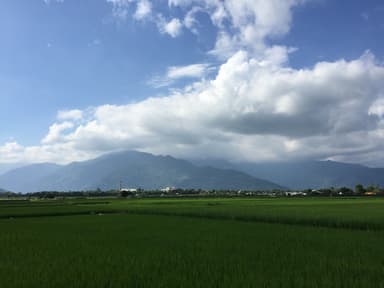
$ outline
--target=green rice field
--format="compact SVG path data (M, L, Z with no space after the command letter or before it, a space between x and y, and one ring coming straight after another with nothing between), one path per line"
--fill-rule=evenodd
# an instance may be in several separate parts
M384 287L384 199L376 198L336 199L314 198L210 198L206 199L75 199L53 200L0 200L0 287Z

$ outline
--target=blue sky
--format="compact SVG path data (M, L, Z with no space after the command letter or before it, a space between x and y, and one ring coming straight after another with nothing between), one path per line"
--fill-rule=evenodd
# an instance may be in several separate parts
M137 149L155 153L164 153L184 157L216 157L234 159L244 159L235 152L241 149L245 155L257 149L262 138L269 138L275 148L249 160L275 160L279 158L297 158L330 159L384 166L384 160L373 156L382 151L379 142L382 131L381 99L383 90L379 83L384 55L384 2L379 0L355 0L271 1L275 6L270 9L260 1L253 1L183 0L156 1L142 0L31 0L3 0L0 5L0 148L0 162L69 161L88 158L107 152L122 149ZM318 127L318 133L311 134L304 131L316 130L318 123L304 118L292 119L292 127L285 128L293 133L281 132L283 125L262 109L253 107L270 107L266 101L262 102L259 94L267 88L276 93L276 87L251 87L258 78L244 84L242 75L229 76L228 83L247 85L249 92L224 96L230 99L248 100L237 110L229 111L237 121L229 124L222 111L216 111L217 118L207 119L203 124L187 113L172 115L175 109L188 110L188 98L201 99L204 94L216 95L212 101L224 107L235 104L224 100L216 102L222 95L216 91L212 93L209 81L220 82L220 71L231 63L253 63L252 59L261 63L266 60L270 67L278 66L282 74L288 68L293 73L304 69L317 75L314 67L320 62L328 63L328 69L342 58L353 69L353 61L363 61L361 78L372 74L365 86L349 91L343 86L335 90L358 95L340 102L337 94L329 101L341 109L333 114L347 113L351 102L362 101L361 111L352 105L351 112L367 114L365 119L335 119L332 113L320 113L319 122L336 123L341 126ZM277 101L294 102L290 116L310 98L319 105L318 95L286 96L299 94L301 87L290 87ZM145 113L151 106L151 97L157 99L156 106L169 116L159 115L159 127L134 119L149 119ZM99 113L109 109L108 113L132 114L139 117L114 121L111 127ZM361 137L361 133L368 133L370 147L362 147L355 137ZM60 111L81 111L81 117L58 117ZM116 132L117 140L107 144L106 126ZM203 114L209 114L213 109L204 111L205 104L191 100ZM355 131L349 127L360 121L367 123ZM356 83L357 78L340 79L340 85L348 85L348 80ZM358 90L373 94L367 99L360 97ZM323 148L319 154L312 151L313 144ZM208 123L217 123L199 135L202 127L207 127ZM175 121L186 125L180 128L168 124ZM300 128L302 122L312 123L314 127ZM272 47L276 48L271 61L267 56ZM225 46L219 40L224 33L228 40ZM97 123L100 134L95 136L93 128ZM233 128L250 122L250 128ZM101 145L89 145L90 138ZM249 73L261 74L258 70L250 69ZM319 89L316 83L304 84ZM335 144L324 148L327 141ZM345 143L340 139L354 138ZM275 75L272 69L267 76ZM242 114L247 109L253 113ZM161 138L161 144L153 140ZM220 9L226 14L218 15ZM243 51L247 56L238 56ZM166 111L173 107L172 114ZM259 123L265 124L258 130ZM171 150L169 142L175 145ZM206 139L200 141L186 139ZM269 125L278 129L269 129Z
M191 33L187 33L176 39L166 35L161 35L152 23L138 23L130 19L114 19L112 13L112 5L104 1L74 1L68 0L62 3L52 1L49 5L43 1L3 1L0 13L2 44L0 52L0 73L2 81L0 123L7 123L1 130L0 138L3 142L12 137L27 144L34 144L44 136L50 124L55 118L58 110L89 107L104 104L121 104L139 100L162 92L146 84L155 74L163 73L167 66L184 65L206 59L205 53L214 43L214 38L199 43Z

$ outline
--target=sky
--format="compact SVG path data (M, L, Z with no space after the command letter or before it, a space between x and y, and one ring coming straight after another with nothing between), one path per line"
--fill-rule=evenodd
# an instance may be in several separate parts
M382 0L121 0L2 0L0 4L0 164L48 162L65 163L93 158L104 153L121 150L136 150L185 158L209 158L257 162L273 161L330 160L363 164L374 167L384 167L384 4Z

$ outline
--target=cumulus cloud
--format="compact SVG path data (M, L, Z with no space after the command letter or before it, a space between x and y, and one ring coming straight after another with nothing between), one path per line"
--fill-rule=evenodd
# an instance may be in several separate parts
M54 124L50 126L48 134L46 135L42 141L43 144L47 144L59 142L61 141L62 135L64 131L73 127L74 127L74 124L72 122L64 121L66 122L58 123L54 123Z
M96 107L92 110L90 119L74 125L61 121L52 125L40 149L58 149L61 153L84 156L122 149L135 149L184 157L225 157L238 160L264 161L269 160L306 158L326 159L359 159L366 155L371 155L383 148L384 128L382 122L381 105L384 100L384 67L376 63L372 54L368 52L358 59L351 61L321 62L311 68L298 70L286 66L282 54L283 49L278 52L267 53L271 58L257 60L244 51L238 52L222 65L214 79L198 82L166 97L150 98L137 103L125 105L105 105ZM384 160L377 156L374 161ZM16 150L21 148L14 145Z
M8 142L1 146L0 147L1 163L12 163L19 162L19 159L23 157L21 155L24 151L24 147L23 147L16 142Z
M221 59L225 59L229 57L239 50L245 50L256 55L263 51L266 47L266 41L284 35L290 31L292 19L292 10L297 6L304 4L308 0L269 0L271 1L257 0L252 1L244 0L169 0L168 4L170 8L179 8L185 11L184 25L195 34L198 34L198 22L195 16L199 13L206 13L210 18L212 23L217 29L217 39L215 45L211 51L211 54L215 55Z
M271 1L224 1L221 8L223 12L218 15L214 14L217 18L212 20L220 26L224 20L228 19L231 23L231 28L236 30L238 33L229 33L227 29L221 29L215 47L211 52L216 54L227 56L237 50L246 48L253 52L257 52L261 50L265 47L265 42L266 37L271 37L283 35L289 31L291 23L291 11L292 7L298 4L298 1L287 1L273 0Z
M61 111L39 146L25 147L15 142L8 143L0 147L1 159L17 162L27 159L59 161L81 160L115 150L132 149L184 157L217 157L238 160L256 161L298 159L329 159L358 162L373 165L384 162L384 85L384 68L369 51L356 60L323 61L304 69L295 69L289 66L289 55L296 49L269 44L274 38L288 33L291 25L293 8L305 2L298 0L235 0L169 0L169 9L177 8L185 12L184 20L158 15L160 32L176 37L184 29L198 29L197 13L207 13L217 30L217 40L211 52L224 60L215 75L207 79L206 75L211 67L207 64L198 64L169 67L163 80L170 81L186 77L192 78L197 81L164 97L149 98L136 103L124 105L103 105L85 110ZM125 9L135 0L106 0L114 5L114 9Z
M69 145L56 144L44 145L28 146L24 146L16 142L9 142L0 147L1 162L2 164L9 163L21 163L25 164L30 163L42 163L46 162L63 163L68 163L75 160L82 161L96 156L98 155L90 151L78 151L74 149Z
M198 35L199 25L196 15L200 13L208 15L211 20L212 25L217 28L217 38L215 46L211 49L211 54L215 55L222 59L230 56L240 49L244 49L256 54L264 49L266 40L284 35L290 30L292 17L292 9L297 6L301 5L310 0L256 0L252 1L246 0L168 0L169 11L163 9L157 12L157 16L150 19L157 25L160 32L169 35L174 38L180 35L184 27L188 29L193 33ZM132 3L136 3L136 10L133 16L136 20L141 20L152 14L153 6L151 0L105 0L113 5L113 15L120 19L125 19L130 15L129 8ZM183 15L183 20L172 16L175 9Z
M157 11L156 16L152 18L153 3L149 0L105 0L112 5L113 16L120 20L124 20L131 15L137 20L149 19L157 25L160 33L169 35L174 38L181 35L183 28L189 29L193 34L199 35L199 22L196 17L199 13L208 15L211 20L212 25L217 28L217 37L215 45L210 52L221 59L225 59L229 57L238 50L243 49L256 54L265 48L267 40L284 35L290 31L292 19L292 10L296 7L311 0L256 0L252 1L246 0L168 0L168 11L163 9ZM182 15L182 18L173 17L175 9ZM133 4L137 6L135 12L130 12L130 8Z

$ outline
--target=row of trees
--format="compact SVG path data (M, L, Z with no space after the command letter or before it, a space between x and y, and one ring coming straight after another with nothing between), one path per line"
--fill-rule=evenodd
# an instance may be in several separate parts
M346 187L334 188L334 187L315 190L311 189L307 189L302 192L304 192L308 195L317 196L315 195L330 196L352 196L375 195L380 195L384 196L384 188L380 188L380 186L376 185L369 185L365 187L361 184L357 184L354 190L350 188Z
M23 194L13 193L9 192L5 193L0 193L3 198L15 197L44 198L50 199L64 197L125 197L133 197L137 196L142 197L158 197L166 195L170 196L175 195L183 196L194 195L219 196L255 196L270 195L272 194L277 196L281 195L285 195L285 191L280 190L268 191L246 191L224 190L183 189L174 189L168 192L166 192L159 190L152 190L150 191L141 189L137 189L137 191L123 191L113 190L103 191L99 189L95 189L97 190L60 192L56 191L46 191ZM369 185L365 187L361 184L357 184L354 190L347 187L335 188L334 187L323 189L313 190L315 189L307 189L302 191L308 196L346 196L369 195L373 195L384 196L384 189L376 185Z
M384 194L384 188L381 188L377 185L370 185L366 187L365 187L361 184L357 184L355 187L355 193L358 194L372 193L375 194Z

